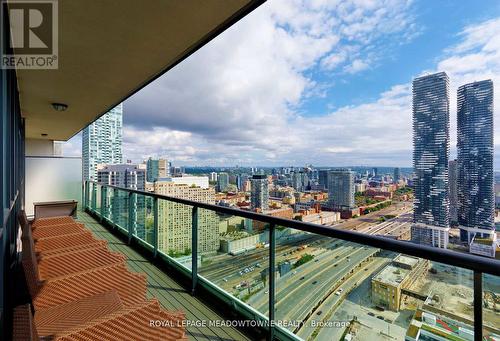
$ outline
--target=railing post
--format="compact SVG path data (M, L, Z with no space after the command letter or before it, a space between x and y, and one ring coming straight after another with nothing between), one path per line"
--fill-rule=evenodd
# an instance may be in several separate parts
M157 257L159 240L159 217L158 215L159 211L159 207L158 198L154 196L153 201L153 217L154 221L153 230L153 240L154 253L153 255L155 259Z
M96 209L97 191L97 185L95 182L92 187L92 209L95 213Z
M107 188L105 185L101 185L101 201L100 214L101 222L105 221L104 220L106 207L107 206L106 203L107 196L106 195Z
M133 233L133 226L134 222L133 211L133 194L132 192L128 192L128 244L130 245L132 239Z
M474 295L474 301L473 299L474 307L474 341L481 341L483 338L483 318L482 313L483 297L482 292L483 294L482 279L482 273L478 271L474 271L473 279Z
M198 207L194 206L192 210L192 246L191 250L192 254L192 295L194 295L196 289L198 277L197 261L198 257Z
M89 201L88 203L89 197L89 188L90 184L89 181L85 181L84 192L84 208L86 209L90 208L89 205Z
M275 247L275 223L271 223L269 229L269 290L269 340L273 341L274 337L274 330L275 308Z

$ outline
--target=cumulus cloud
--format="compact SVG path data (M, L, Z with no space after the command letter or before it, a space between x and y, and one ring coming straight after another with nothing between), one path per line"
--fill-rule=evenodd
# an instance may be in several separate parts
M280 0L266 3L181 64L125 102L125 131L144 132L144 143L139 139L133 140L137 147L124 150L129 158L139 159L159 148L167 154L171 145L173 155L178 150L170 144L155 140L156 132L188 132L189 136L181 142L193 147L197 151L188 160L196 164L217 160L224 164L235 164L238 160L256 163L303 161L308 155L299 155L314 139L305 135L297 124L310 124L299 115L301 105L307 97L324 96L324 84L316 82L310 73L315 70L325 69L347 73L358 73L369 68L368 59L360 57L368 54L365 50L382 44L380 37L395 34L404 37L411 29L412 18L409 1L403 0L365 1L330 1Z
M418 33L409 2L400 0L375 1L365 0L339 1L325 0L297 1L269 1L198 52L127 101L124 106L124 153L126 157L137 161L152 155L168 157L178 164L201 165L297 165L311 163L318 165L411 165L412 150L411 101L411 74L407 83L394 85L369 102L342 107L315 117L302 115L301 106L308 97L324 96L324 85L314 79L311 73L324 72L339 74L368 72L382 57L378 51L387 52L386 41L406 42ZM497 84L500 80L500 18L470 25L457 34L457 43L442 52L431 72L446 71L450 77L452 147L456 142L456 89L464 83L490 78ZM499 109L499 88L495 86L495 107ZM500 144L500 137L496 128L496 143ZM496 114L495 126L499 127L499 120Z

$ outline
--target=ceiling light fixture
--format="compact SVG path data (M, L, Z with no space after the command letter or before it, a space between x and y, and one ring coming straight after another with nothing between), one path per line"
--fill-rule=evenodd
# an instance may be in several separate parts
M53 108L57 111L66 111L68 107L68 105L63 103L52 103Z

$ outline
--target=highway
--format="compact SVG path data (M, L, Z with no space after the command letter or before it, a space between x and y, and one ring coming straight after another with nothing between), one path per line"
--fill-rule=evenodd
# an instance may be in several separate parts
M290 272L277 281L276 294L275 293L276 305L276 316L278 320L303 321L324 296L338 289L342 279L357 267L366 259L375 254L379 250L372 248L359 248L353 243L340 242L335 250L326 250L313 261L296 269L295 272ZM253 296L248 302L252 306L262 312L267 314L268 308L267 286L264 293L260 292Z
M331 295L316 309L314 314L311 315L296 334L300 337L305 340L313 338L317 340L324 340L339 339L343 332L343 328L329 328L317 326L319 322L337 322L337 320L332 318L333 317L333 313L338 307L358 284L365 280L384 266L390 262L389 258L376 257L363 265L363 271L357 271L354 275L347 279L343 285L346 289L339 295ZM337 337L332 338L332 334L338 334ZM314 326L314 322L316 323L316 327Z

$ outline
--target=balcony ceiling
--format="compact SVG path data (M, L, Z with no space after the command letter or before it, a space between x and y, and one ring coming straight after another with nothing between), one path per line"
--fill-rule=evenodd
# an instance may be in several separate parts
M135 0L103 1L73 0L59 2L59 68L55 70L17 70L22 114L26 120L26 138L67 140L101 115L163 73L167 71L263 2L252 0L181 0L157 0L139 1ZM55 102L68 104L68 110L61 112L55 111L50 104ZM47 138L40 135L47 134Z

